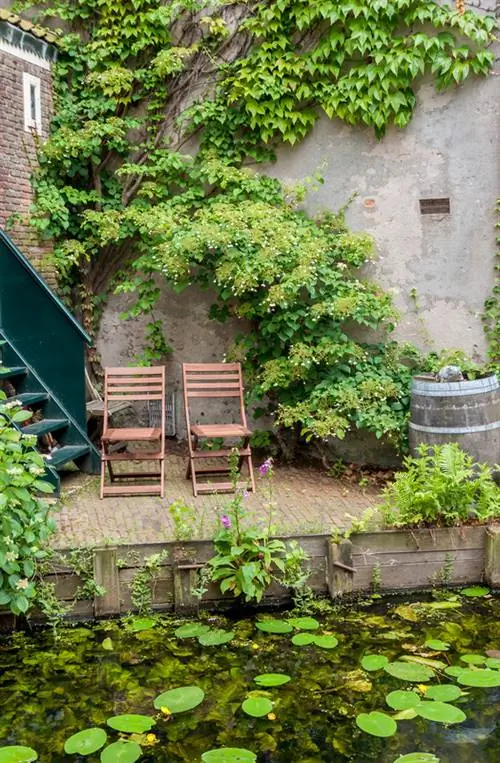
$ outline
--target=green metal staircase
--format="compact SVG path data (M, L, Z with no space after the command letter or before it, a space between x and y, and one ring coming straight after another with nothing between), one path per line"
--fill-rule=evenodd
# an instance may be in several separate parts
M20 428L23 432L36 436L46 462L47 478L59 491L60 483L59 470L72 461L84 472L99 473L100 454L88 437L86 429L85 376L85 344L91 342L90 338L4 232L0 228L0 386L10 399L19 401L25 407L33 411L35 420ZM46 442L48 434L53 448L49 449Z

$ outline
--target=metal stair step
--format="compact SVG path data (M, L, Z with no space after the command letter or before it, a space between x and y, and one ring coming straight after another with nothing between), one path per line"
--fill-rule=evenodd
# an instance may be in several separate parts
M27 368L23 366L18 366L16 367L12 367L0 368L0 379L4 379L24 375L27 373Z
M20 402L20 404L24 406L29 405L33 405L40 402L44 402L49 399L49 395L45 392L38 392L34 393L23 393L9 397L7 400L13 401L15 400Z
M64 465L90 452L90 445L80 445L78 446L66 446L59 448L44 456L46 463L52 467L58 469Z
M24 434L39 436L48 433L54 432L58 430L66 428L70 423L68 419L63 418L59 419L45 419L41 421L33 423L23 427L22 430Z

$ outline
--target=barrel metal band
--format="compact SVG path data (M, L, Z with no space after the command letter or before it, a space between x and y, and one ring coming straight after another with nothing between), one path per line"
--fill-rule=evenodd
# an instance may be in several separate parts
M500 429L500 421L487 424L469 427L435 427L416 424L412 422L409 423L409 427L414 430L423 432L441 434L468 434L483 431L489 431L497 429Z
M497 391L499 386L488 389L484 387L479 387L469 388L465 387L461 389L436 389L437 384L432 386L435 388L426 389L420 386L412 388L412 394L415 396L430 397L441 397L445 398L450 397L457 397L475 395L483 395Z

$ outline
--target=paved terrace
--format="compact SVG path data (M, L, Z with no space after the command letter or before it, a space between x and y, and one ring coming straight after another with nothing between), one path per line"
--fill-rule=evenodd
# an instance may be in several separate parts
M194 499L191 488L191 482L185 479L186 458L178 453L166 456L166 490L164 499L154 496L107 497L100 501L99 496L99 477L72 472L63 478L61 498L57 515L58 530L53 541L53 547L64 548L113 543L118 544L158 542L174 539L174 526L168 508L173 501L181 500L196 510L193 537L211 537L230 495L202 495ZM349 526L351 520L345 515L360 516L364 510L378 502L379 489L367 480L354 475L337 479L328 475L324 469L305 466L276 465L273 483L273 524L277 534L301 534L330 533L333 528ZM266 480L257 475L257 492L245 498L245 506L252 519L265 521L269 496L266 490Z

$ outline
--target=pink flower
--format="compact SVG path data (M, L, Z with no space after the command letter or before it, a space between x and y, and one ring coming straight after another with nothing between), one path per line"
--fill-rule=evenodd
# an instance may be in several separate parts
M259 466L259 471L262 476L265 476L272 468L273 462L272 458L269 458Z
M231 519L226 515L222 515L221 519L221 523L224 528L226 529L230 529L231 527Z

